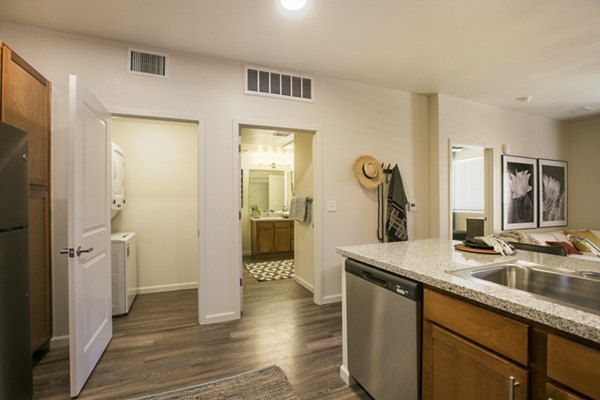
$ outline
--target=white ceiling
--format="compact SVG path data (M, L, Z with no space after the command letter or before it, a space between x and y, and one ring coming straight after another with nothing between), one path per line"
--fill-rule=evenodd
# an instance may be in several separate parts
M308 0L308 6L300 12L293 13L282 10L278 0L101 0L0 0L0 20L121 41L144 46L203 54L304 73L334 77L416 93L442 93L474 101L558 119L564 119L600 113L600 0ZM592 112L575 113L568 111L586 106L594 107ZM533 96L531 103L519 103L513 99L523 96Z

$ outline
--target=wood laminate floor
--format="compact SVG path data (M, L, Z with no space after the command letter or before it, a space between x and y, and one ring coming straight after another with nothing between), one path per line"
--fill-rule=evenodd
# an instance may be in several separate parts
M292 280L259 283L244 270L244 317L238 321L202 326L197 324L197 292L193 290L138 295L128 316L113 318L113 339L80 395L78 399L126 399L144 394L212 381L273 364L278 365L284 370L301 399L371 399L359 386L346 387L338 374L341 361L341 304L317 306L312 303L312 294ZM58 348L50 351L34 369L34 399L69 399L68 348Z

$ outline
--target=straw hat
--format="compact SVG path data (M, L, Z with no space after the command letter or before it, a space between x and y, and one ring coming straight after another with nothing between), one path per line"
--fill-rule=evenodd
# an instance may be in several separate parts
M379 161L372 157L367 155L363 155L356 159L353 166L353 170L360 184L365 188L371 190L376 189L383 181L384 177L383 170Z

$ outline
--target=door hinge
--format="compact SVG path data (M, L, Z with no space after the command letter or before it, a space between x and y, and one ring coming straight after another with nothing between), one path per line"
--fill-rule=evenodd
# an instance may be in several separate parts
M240 210L238 216L239 220L243 219L242 218L242 213Z
M240 287L243 286L243 280L244 279L240 278Z
M241 144L239 144L238 147L238 152L241 153Z

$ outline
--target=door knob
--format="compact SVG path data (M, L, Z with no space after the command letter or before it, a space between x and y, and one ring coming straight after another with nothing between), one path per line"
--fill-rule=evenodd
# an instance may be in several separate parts
M87 249L82 249L81 246L79 246L76 252L77 256L79 256L83 253L89 253L93 251L94 250L93 247L91 247Z

